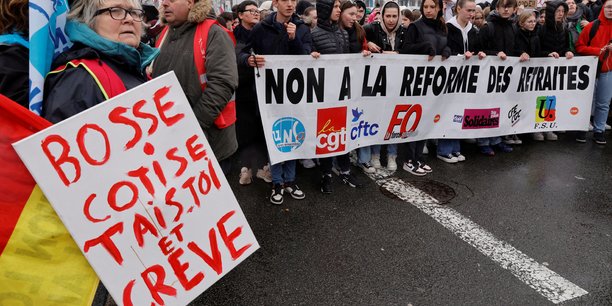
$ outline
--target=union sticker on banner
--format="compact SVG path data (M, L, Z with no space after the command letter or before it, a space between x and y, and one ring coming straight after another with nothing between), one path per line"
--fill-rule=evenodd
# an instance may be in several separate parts
M173 72L171 72L116 97L14 144L16 150L99 277L119 305L186 305L259 248L258 244Z

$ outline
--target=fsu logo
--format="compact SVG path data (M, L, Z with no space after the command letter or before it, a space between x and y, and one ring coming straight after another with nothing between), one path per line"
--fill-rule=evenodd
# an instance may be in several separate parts
M536 116L535 120L539 123L544 122L554 122L556 119L556 96L539 96L536 101Z
M346 140L347 136L346 129L346 125L347 107L341 107L322 109L318 109L317 114L317 132L316 155L344 151L346 146Z

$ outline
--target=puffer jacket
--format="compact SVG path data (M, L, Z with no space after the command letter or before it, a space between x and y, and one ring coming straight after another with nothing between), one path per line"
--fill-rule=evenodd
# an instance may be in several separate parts
M23 106L28 107L29 92L28 87L29 73L28 69L29 57L28 59L29 51L22 37L23 44L14 41L11 36L19 34L8 34L6 35L0 35L0 68L0 93Z
M595 34L590 41L589 35L594 22L589 23L583 30L580 35L576 44L576 47L578 54L586 56L588 55L593 56L598 56L601 64L600 72L604 73L612 71L612 54L608 53L601 53L601 49L612 40L612 20L605 17L604 12L604 8L600 12L598 19L600 23Z
M316 27L312 31L311 36L312 34L313 51L316 51L322 54L334 54L349 53L349 38L347 32L338 26L337 22L332 22L330 18L333 8L334 2L330 0L318 0L316 6L318 22Z
M517 56L514 54L515 48L515 43L516 29L513 25L513 20L509 18L506 19L501 17L497 12L494 12L489 15L487 22L479 32L479 38L481 50L488 55L495 55L498 53L503 51L508 56Z
M170 27L161 46L161 51L153 66L153 78L170 71L174 71L182 88L186 95L197 119L216 157L220 161L230 157L238 148L235 129L235 124L223 129L217 128L214 122L231 99L238 84L238 77L234 44L229 36L219 25L214 25L210 28L206 44L206 65L207 86L205 90L201 90L198 74L194 63L193 44L197 24L207 19L214 19L215 17L210 0L202 0L195 3L188 15L188 21L177 27Z
M143 71L157 55L159 51L141 43L138 50L125 44L108 40L100 36L91 29L87 25L73 21L68 21L66 25L66 32L69 38L74 44L69 50L59 55L50 67L54 69L63 66L71 60L82 59L93 59L100 60L106 64L119 76L127 90L136 87L148 81ZM81 66L75 68L69 67L61 71L48 74L45 80L42 114L49 121L56 123L96 105L106 100L101 90L91 75Z
M556 9L560 6L564 6L566 12L568 11L568 7L565 2L558 0L556 1L551 1L547 2L546 9L545 23L539 33L541 48L541 56L549 56L547 55L553 52L557 52L561 56L565 56L566 52L570 51L569 32L564 24L555 22L555 17L554 17Z

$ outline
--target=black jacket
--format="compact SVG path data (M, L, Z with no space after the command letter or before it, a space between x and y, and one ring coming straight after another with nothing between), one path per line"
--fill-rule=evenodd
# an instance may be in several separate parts
M43 111L42 116L51 122L56 123L83 111L100 103L106 100L101 90L91 75L82 67L68 68L58 73L50 73L45 80L43 106ZM52 65L52 69L62 66L72 60L79 59L92 59L99 60L107 64L119 77L123 82L127 90L131 89L146 82L147 79L140 67L129 66L123 59L116 57L110 57L90 47L85 46L79 43L75 43L69 50L59 55Z
M515 43L515 49L514 54L519 56L523 53L527 53L531 57L536 57L540 56L541 52L540 41L538 34L535 29L533 31L529 31L521 29L516 30Z
M348 33L344 30L339 28L337 23L331 21L330 18L333 8L334 1L329 0L318 0L316 5L318 22L316 27L311 32L312 37L313 51L316 51L322 54L340 54L349 52L349 40Z
M432 56L441 55L448 58L451 54L451 50L447 44L447 34L443 27L444 25L438 20L433 20L423 17L409 25L404 42L400 50L400 53L405 54L423 54Z
M467 51L474 52L480 51L480 47L478 36L478 31L473 25L468 32L468 38L467 43L468 44L464 43L462 31L453 24L447 23L448 34L447 35L447 44L451 51L451 55L463 54Z
M382 28L383 25L378 21L376 21L365 25L364 28L366 34L366 38L368 42L372 42L379 46L383 51L398 51L404 43L406 33L406 29L401 26L396 30L395 45L391 46L387 35Z
M251 47L255 53L263 55L306 55L312 53L312 42L310 28L294 14L291 18L291 22L296 25L296 34L295 39L289 40L285 27L276 21L276 12L273 12L262 21L256 24L251 32L251 39L249 43L243 50L240 55L240 61L245 63L250 55Z
M515 45L514 41L516 34L512 19L505 19L503 18L495 12L494 12L489 15L487 23L482 28L479 32L479 39L482 50L484 52L488 55L495 55L502 51L508 56L515 56L514 49L515 51Z
M546 56L553 52L557 52L560 56L564 56L566 52L570 50L569 33L566 27L563 23L555 23L554 13L557 8L561 5L565 7L566 13L569 7L563 2L558 0L556 1L547 1L545 21L545 25L541 29L539 34L541 46L541 56Z
M28 108L29 98L28 82L29 78L29 51L27 48L20 45L0 45L0 94L4 95L14 101L27 108Z
M353 28L346 29L347 34L348 34L349 43L348 50L349 48L349 53L359 53L363 50L364 42L365 41L359 41L355 27L351 27Z

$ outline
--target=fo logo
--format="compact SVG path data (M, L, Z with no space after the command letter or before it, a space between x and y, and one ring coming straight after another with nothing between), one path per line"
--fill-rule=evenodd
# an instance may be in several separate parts
M317 109L317 133L316 154L324 154L342 151L344 151L346 146L346 141L347 135L346 131L347 107L339 107L323 109Z
M536 116L535 120L537 123L546 122L554 122L556 119L556 96L538 96L536 102Z
M291 117L283 117L274 122L272 129L272 137L277 149L281 152L286 153L294 151L303 144L305 137L305 129L303 124L298 119Z
M419 123L422 116L422 108L420 104L407 104L409 105L398 104L395 108L392 116L390 120L388 128L384 138L384 140L394 139L398 138L405 139L411 136L416 136ZM398 125L400 129L397 129Z

